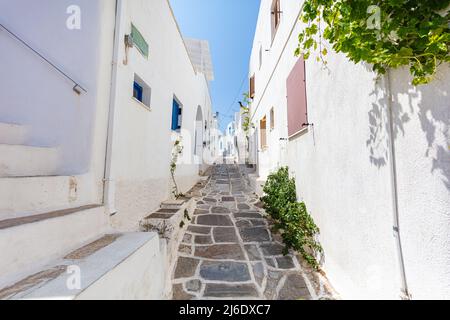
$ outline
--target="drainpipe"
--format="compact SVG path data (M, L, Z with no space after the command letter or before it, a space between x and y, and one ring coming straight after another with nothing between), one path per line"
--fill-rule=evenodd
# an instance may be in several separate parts
M124 7L124 0L116 0L116 11L114 35L112 71L110 93L110 101L108 119L106 150L105 161L104 183L103 198L103 204L106 208L107 211L110 216L116 215L117 211L115 207L115 184L112 166L113 139L114 133L115 111L117 93L117 77L119 60L118 62L119 50L121 41L120 36L121 35Z
M393 98L391 90L391 80L390 71L388 70L385 77L386 85L386 90L388 98L388 104L389 138L390 145L389 150L389 156L391 160L391 184L393 207L393 230L396 241L397 254L399 262L401 282L401 294L400 296L402 300L410 300L411 298L408 288L404 259L401 240L399 217L398 194L397 171L395 147L395 142L393 120Z

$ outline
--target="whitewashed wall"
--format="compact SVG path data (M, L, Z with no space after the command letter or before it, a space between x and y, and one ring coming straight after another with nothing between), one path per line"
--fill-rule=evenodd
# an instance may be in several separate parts
M328 59L330 71L325 71L313 56L306 64L307 91L309 122L315 124L309 130L284 143L278 139L287 137L286 80L296 61L294 54L301 25L297 24L292 30L303 1L281 1L282 11L281 24L272 45L270 37L270 0L262 0L250 67L250 76L256 73L256 96L252 105L253 121L258 127L260 118L269 115L271 107L275 107L275 131L269 132L267 152L258 152L258 168L260 176L264 177L280 165L287 164L296 179L299 199L304 201L321 230L320 239L325 251L324 269L334 286L344 298L400 298L400 276L395 240L393 236L393 205L391 168L392 160L389 155L387 84L383 79L377 82L369 66L351 64L344 56L331 53ZM444 65L434 83L415 89L408 84L411 80L406 71L392 71L390 87L394 98L393 105L399 204L400 225L408 285L413 298L446 298L450 297L449 216L450 201L449 170L449 84L450 70ZM259 69L259 53L261 45L263 49L263 64Z
M50 147L57 150L58 160L48 174L56 176L76 176L71 179L59 179L57 183L51 182L51 178L21 179L0 179L0 215L10 213L16 214L30 213L102 202L102 194L107 118L108 111L112 49L112 35L114 31L114 2L105 0L94 1L86 0L36 1L30 0L0 1L0 22L57 66L85 88L88 92L78 95L72 91L73 84L32 52L8 35L6 31L0 29L0 123L12 123L24 126L26 130L26 136L22 143L27 146ZM70 30L66 27L67 8L72 5L78 5L81 10L81 30Z
M125 10L123 27L120 31L120 39L131 32L131 22L135 25L149 44L149 56L147 60L134 48L129 50L128 65L124 65L125 51L124 42L120 40L118 71L117 98L115 112L115 126L113 139L112 166L116 204L118 213L113 217L113 222L116 227L123 229L136 228L139 220L159 207L160 202L170 197L169 167L173 143L171 137L172 102L175 95L183 107L183 117L182 130L184 150L183 163L177 167L177 180L183 192L191 188L198 178L199 165L194 162L194 132L197 110L200 105L203 115L203 122L211 116L211 100L204 75L195 73L167 0L148 1L144 0L124 1ZM150 109L144 107L132 98L134 73L136 73L151 87L152 93Z

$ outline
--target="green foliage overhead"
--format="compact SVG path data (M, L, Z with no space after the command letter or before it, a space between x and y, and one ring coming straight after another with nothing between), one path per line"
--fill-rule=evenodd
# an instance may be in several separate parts
M318 253L322 253L322 248L315 238L319 231L311 216L307 213L306 204L297 202L295 180L289 177L289 171L286 166L275 173L269 176L264 187L265 196L261 199L264 205L264 208L274 221L276 229L281 231L283 240L285 245L285 253L287 254L289 249L293 249L301 253L303 258L313 267L317 269L319 266L315 256Z
M450 0L305 0L301 20L308 25L299 36L299 45L295 55L303 54L306 60L314 50L319 52L318 60L326 63L325 58L327 51L323 39L327 40L335 51L345 53L350 60L356 63L363 61L373 65L373 69L380 74L384 74L389 68L409 67L410 71L414 78L412 84L417 85L429 83L433 78L439 65L445 62L450 62L449 48L450 44L450 13L449 9Z

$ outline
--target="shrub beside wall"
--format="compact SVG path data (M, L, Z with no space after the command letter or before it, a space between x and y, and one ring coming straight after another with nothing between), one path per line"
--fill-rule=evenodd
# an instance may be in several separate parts
M316 240L316 236L320 231L307 211L305 203L297 201L295 179L289 177L289 171L288 167L284 167L269 176L263 190L265 194L261 199L267 213L273 220L275 224L274 228L281 233L285 246L285 255L291 249L299 252L308 264L310 264L313 268L318 269L319 265L316 258L317 254L324 252L321 246Z

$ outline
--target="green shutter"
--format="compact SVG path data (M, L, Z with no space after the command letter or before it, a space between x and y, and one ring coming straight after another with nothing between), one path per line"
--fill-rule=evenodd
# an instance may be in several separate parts
M131 35L133 42L141 53L147 58L148 58L149 52L149 46L142 35L136 27L132 24L132 28Z

